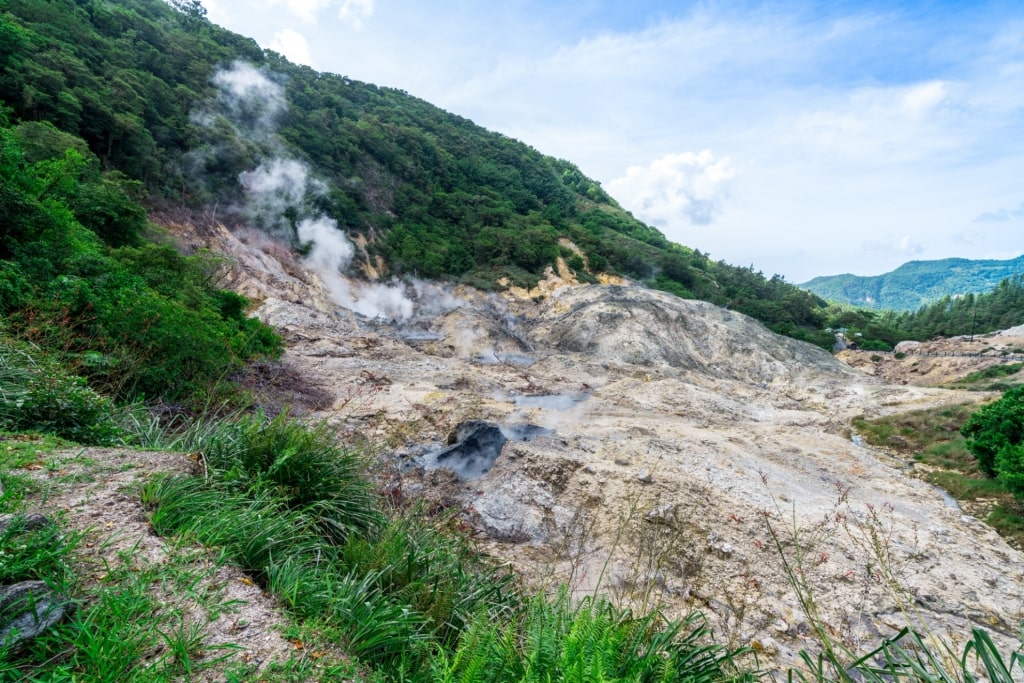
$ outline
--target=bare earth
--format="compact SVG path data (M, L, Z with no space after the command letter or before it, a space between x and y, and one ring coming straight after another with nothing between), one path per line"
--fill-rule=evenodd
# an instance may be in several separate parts
M763 664L793 664L801 647L814 647L814 630L793 588L794 582L811 590L821 622L834 637L860 650L910 624L940 639L968 635L972 626L984 626L1006 648L1014 647L1024 607L1023 558L980 521L964 514L937 489L908 476L885 458L851 441L850 418L983 399L985 395L900 383L922 370L897 376L867 360L877 377L845 365L819 349L773 334L748 317L706 304L622 284L575 286L554 275L537 290L493 295L466 289L415 298L417 312L409 321L366 320L334 306L326 289L279 245L211 225L202 236L182 225L170 226L190 241L235 258L230 285L260 302L256 314L286 334L285 373L308 384L304 391L290 391L295 411L326 419L379 445L382 468L403 491L461 507L491 553L510 562L537 586L568 582L579 594L602 589L639 605L664 604L672 615L702 609L722 642L755 646ZM466 420L486 420L509 429L527 424L551 430L527 441L509 441L487 473L471 480L421 466Z

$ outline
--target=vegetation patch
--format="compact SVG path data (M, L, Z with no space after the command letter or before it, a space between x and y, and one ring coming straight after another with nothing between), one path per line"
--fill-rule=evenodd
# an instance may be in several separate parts
M969 374L960 380L951 384L951 388L961 388L982 391L1005 391L1012 388L1021 382L1020 370L1024 367L1024 363L1000 363ZM1009 377L1013 377L1012 381L1001 381Z

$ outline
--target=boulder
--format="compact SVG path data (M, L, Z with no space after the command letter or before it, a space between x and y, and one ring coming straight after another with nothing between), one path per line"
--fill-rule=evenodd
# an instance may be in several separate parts
M36 637L62 619L71 603L67 598L58 594L41 581L23 581L16 584L0 587L0 649L16 645Z

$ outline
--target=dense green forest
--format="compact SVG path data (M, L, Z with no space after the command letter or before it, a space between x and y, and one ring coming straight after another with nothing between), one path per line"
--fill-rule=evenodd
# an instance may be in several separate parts
M346 232L367 236L372 255L382 257L393 273L455 279L491 289L500 281L530 285L562 254L584 282L601 272L623 275L682 296L708 300L755 316L776 331L828 344L821 331L825 302L777 277L767 278L754 270L714 261L696 250L670 243L660 232L634 219L578 168L401 92L298 66L244 38L209 23L199 2L144 0L4 0L0 5L0 98L10 109L12 123L45 121L84 141L103 171L136 181L147 206L175 203L225 206L240 198L239 175L272 154L283 154L309 165L327 190L289 211L315 211L332 217ZM275 121L274 137L242 135L228 117L208 114L217 93L211 77L240 60L251 63L286 91L287 107ZM559 246L559 238L571 240L585 256Z
M848 274L813 278L800 286L830 301L876 310L913 311L946 297L989 292L1002 280L1024 272L1024 255L1011 260L974 260L955 258L930 261L914 261L906 263L891 272L876 276L865 277Z

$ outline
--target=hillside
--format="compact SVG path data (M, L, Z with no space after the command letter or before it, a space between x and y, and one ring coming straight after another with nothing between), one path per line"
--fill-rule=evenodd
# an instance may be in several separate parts
M954 297L970 293L977 294L989 292L1002 280L1024 272L1024 255L1004 261L954 258L931 261L911 261L888 273L876 276L857 276L850 274L817 277L799 286L827 300L875 310L914 311L945 296Z
M9 108L11 125L45 121L82 140L103 168L139 181L150 208L185 206L209 210L230 224L246 221L302 247L298 227L306 220L327 219L358 248L341 264L374 280L394 275L445 278L488 289L514 285L531 286L562 258L580 281L592 281L601 273L621 275L685 297L700 298L753 315L774 330L828 345L820 333L823 301L775 277L709 260L699 250L670 243L660 232L636 220L571 163L551 157L401 92L298 66L244 38L209 23L199 3L179 2L180 12L159 0L85 1L6 0L0 22L0 101ZM254 208L246 195L255 183L278 182L272 201Z

